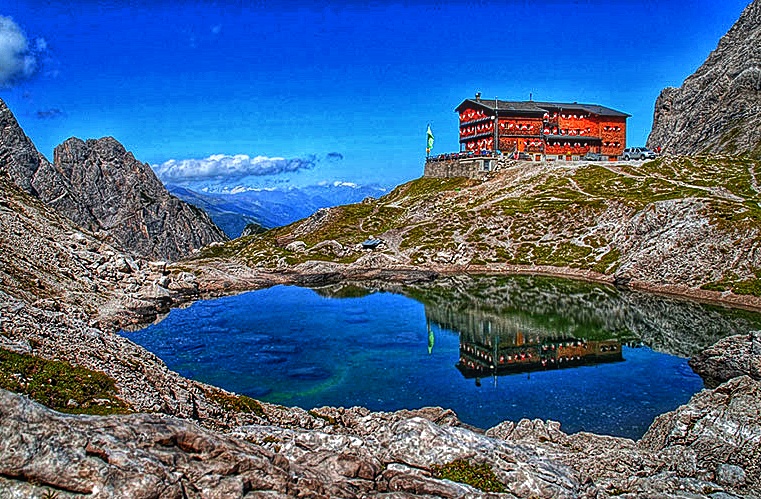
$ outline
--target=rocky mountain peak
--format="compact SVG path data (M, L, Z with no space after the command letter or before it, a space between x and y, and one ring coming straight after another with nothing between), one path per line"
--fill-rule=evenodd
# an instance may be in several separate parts
M117 141L111 137L85 140L70 138L54 149L54 167L69 183L74 194L87 208L88 216L74 221L93 229L106 229L124 246L146 256L174 260L212 242L227 240L226 236L211 221L206 214L169 194L148 164L141 163Z
M652 130L647 142L648 147L661 147L664 152L682 155L705 153L725 153L739 155L747 154L757 158L761 157L761 0L754 0L744 11L736 23L721 39L717 47L698 70L686 79L680 88L665 88L656 100Z
M32 184L33 175L40 167L43 162L48 162L38 152L30 140L25 134L11 111L0 98L0 171L5 171L15 183L28 192L35 194Z
M148 164L141 163L113 137L83 140L76 138L69 139L54 149L54 160L52 164L40 154L26 135L5 103L0 100L0 171L5 171L16 185L40 199L82 227L94 231L107 231L124 250L150 258L175 260L212 242L228 239L205 213L171 195L156 176Z

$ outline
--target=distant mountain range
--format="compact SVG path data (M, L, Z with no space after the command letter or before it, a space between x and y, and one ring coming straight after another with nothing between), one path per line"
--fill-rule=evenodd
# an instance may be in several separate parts
M258 224L266 228L283 226L311 215L318 209L359 202L368 197L376 198L388 193L387 189L378 185L360 186L343 182L299 187L247 190L235 193L211 193L194 191L180 186L168 184L167 189L174 195L186 202L196 206L208 213L214 222L231 238L239 237L248 223Z

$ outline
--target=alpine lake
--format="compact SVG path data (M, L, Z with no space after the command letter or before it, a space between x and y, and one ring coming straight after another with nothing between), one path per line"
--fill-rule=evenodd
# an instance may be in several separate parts
M179 374L267 402L308 409L323 406L362 406L381 411L437 406L453 409L464 423L485 429L507 420L543 418L559 421L565 432L587 431L636 439L642 436L656 416L679 407L703 387L703 381L688 367L687 358L725 336L761 328L761 314L577 281L537 276L459 276L409 286L385 283L345 284L315 289L281 286L195 303L186 308L172 310L163 320L144 329L121 334L156 354Z

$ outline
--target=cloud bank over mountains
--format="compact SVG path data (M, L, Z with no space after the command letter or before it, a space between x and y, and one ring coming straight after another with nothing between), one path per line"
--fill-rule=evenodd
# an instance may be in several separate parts
M229 155L225 154L216 154L200 159L172 159L152 166L157 175L164 183L177 185L203 192L238 192L266 187L270 187L274 184L287 183L289 179L288 175L314 168L321 162L335 163L343 159L343 154L332 152L322 157L311 155L300 158L271 157L260 155L254 157L244 154Z
M0 16L0 88L9 87L21 80L30 78L36 73L39 66L38 56L47 50L47 41L43 38L37 38L31 47L25 34L18 24L10 17Z
M318 209L338 205L356 203L367 197L380 197L388 192L387 187L375 184L361 185L339 176L335 166L345 158L340 152L331 152L320 156L312 155L302 158L291 158L260 156L216 154L200 159L171 160L152 166L157 175L165 184L172 194L207 211L215 222L231 237L239 237L246 224L253 221L265 227L278 227L308 216ZM320 174L332 179L328 180L317 180L310 175L301 175L298 182L293 178L302 171L315 169L321 164L324 169Z
M177 183L180 182L206 180L227 180L233 183L248 176L263 176L274 175L312 168L317 162L317 158L313 156L305 158L296 158L288 159L280 157L273 157L259 156L253 157L243 154L234 155L216 154L203 159L187 159L179 160L171 159L159 165L152 166L159 177L163 180Z

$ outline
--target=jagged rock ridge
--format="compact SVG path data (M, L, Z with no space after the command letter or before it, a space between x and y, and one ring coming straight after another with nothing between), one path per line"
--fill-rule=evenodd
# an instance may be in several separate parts
M755 0L746 8L737 22L720 41L717 47L698 70L686 79L680 88L665 88L656 100L652 130L647 142L648 147L661 147L664 152L674 154L720 153L737 154L747 154L761 159L761 1Z
M212 242L223 241L228 239L204 212L170 195L147 164L141 163L112 137L84 141L72 137L55 149L53 165L43 157L25 134L7 106L0 99L0 170L5 171L18 186L47 203L82 227L92 231L106 230L125 250L150 258L175 260Z

